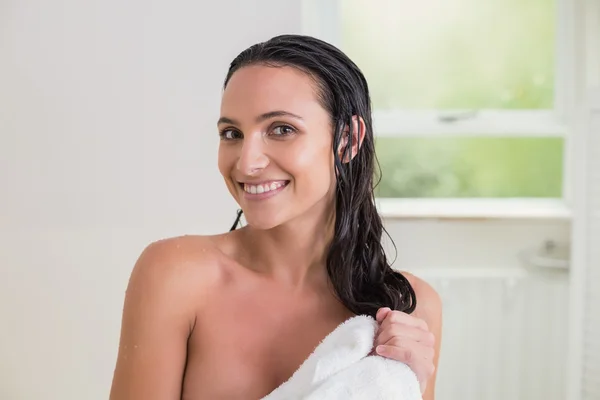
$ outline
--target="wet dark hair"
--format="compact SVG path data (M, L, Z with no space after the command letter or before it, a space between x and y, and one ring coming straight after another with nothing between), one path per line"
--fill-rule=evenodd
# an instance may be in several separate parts
M399 272L392 269L381 243L384 227L375 205L374 191L375 165L379 166L376 159L372 124L370 95L365 77L356 65L341 51L333 45L309 36L297 35L281 35L252 46L243 51L232 61L224 83L225 89L233 74L241 68L251 65L264 65L272 67L292 67L304 72L314 80L321 105L329 113L333 128L333 150L336 170L336 198L334 235L328 249L326 265L329 278L338 299L354 314L375 316L379 308L386 307L412 314L416 306L415 292L406 278ZM356 156L348 162L341 162L338 151L344 135L349 135L344 154L349 154L352 146L352 116L362 117L366 128L364 139ZM240 209L231 231L238 226L242 213Z

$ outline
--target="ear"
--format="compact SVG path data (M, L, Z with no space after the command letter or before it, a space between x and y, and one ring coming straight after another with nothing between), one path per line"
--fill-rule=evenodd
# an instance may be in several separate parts
M338 155L342 163L347 163L355 157L365 137L366 127L363 118L355 115L352 118L352 129L350 133L350 126L345 126L338 150ZM350 139L351 137L351 145L349 148Z

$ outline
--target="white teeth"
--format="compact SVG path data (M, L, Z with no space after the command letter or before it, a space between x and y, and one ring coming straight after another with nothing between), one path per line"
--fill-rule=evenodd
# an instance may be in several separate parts
M244 184L243 187L244 191L245 191L252 194L260 194L274 190L276 190L285 185L281 182L273 182L270 184L258 185L254 185Z

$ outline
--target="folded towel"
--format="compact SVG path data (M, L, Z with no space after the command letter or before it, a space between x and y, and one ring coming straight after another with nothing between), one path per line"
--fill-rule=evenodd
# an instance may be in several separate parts
M422 398L417 377L409 367L402 363L376 355L370 355L378 325L371 316L357 316L349 319L340 325L324 339L291 377L262 400L369 400L418 400Z

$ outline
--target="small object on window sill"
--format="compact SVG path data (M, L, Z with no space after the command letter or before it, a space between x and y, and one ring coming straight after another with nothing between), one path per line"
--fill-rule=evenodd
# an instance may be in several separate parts
M438 115L438 121L445 123L452 123L469 119L474 119L478 114L476 110L469 111L464 111L460 112L448 113Z
M570 266L570 247L566 244L559 244L552 240L546 240L540 248L528 250L521 253L520 258L527 266L540 269L553 270L568 270Z

